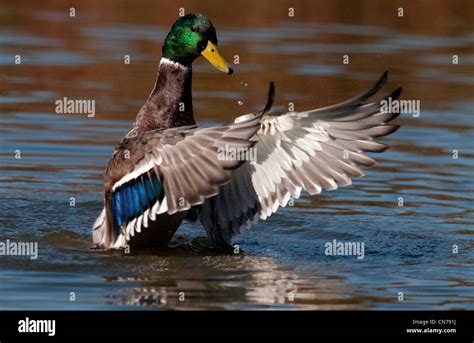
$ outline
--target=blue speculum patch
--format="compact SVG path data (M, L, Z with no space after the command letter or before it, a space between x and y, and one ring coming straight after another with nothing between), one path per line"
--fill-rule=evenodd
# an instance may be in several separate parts
M120 233L120 229L122 225L127 223L143 214L147 209L152 207L157 201L160 202L164 199L164 191L162 185L154 171L150 173L146 173L135 179L121 186L113 193L112 208L114 223L114 227L117 238Z

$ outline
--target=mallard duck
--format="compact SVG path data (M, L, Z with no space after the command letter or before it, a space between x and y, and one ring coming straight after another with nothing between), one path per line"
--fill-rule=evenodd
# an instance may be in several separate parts
M361 166L372 166L376 162L364 152L383 152L389 148L375 139L392 133L400 127L389 123L400 113L380 113L380 101L367 101L388 81L386 71L372 88L361 95L333 106L301 112L269 113L274 95L274 87L271 83L266 107L261 111L241 116L228 125L198 129L193 114L191 86L193 61L202 56L220 71L231 74L232 69L219 53L215 28L209 19L200 14L189 14L177 20L165 40L155 86L136 118L132 128L117 146L104 172L104 207L93 226L93 241L96 248L105 249L144 245L165 247L187 215L199 218L209 237L219 246L231 246L234 237L250 227L258 218L266 219L281 207L285 207L291 198L298 198L303 189L311 195L351 184L351 178L363 177ZM239 151L231 160L220 156L223 150ZM252 149L256 152L254 159L239 158L241 153ZM401 92L399 88L382 99L397 99Z

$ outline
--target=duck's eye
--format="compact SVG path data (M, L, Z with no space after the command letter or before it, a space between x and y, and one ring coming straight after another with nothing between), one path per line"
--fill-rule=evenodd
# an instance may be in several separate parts
M198 49L202 51L203 50L206 48L207 44L207 43L208 42L202 41L198 44Z
M197 31L195 27L191 26L190 29L192 32L196 32Z

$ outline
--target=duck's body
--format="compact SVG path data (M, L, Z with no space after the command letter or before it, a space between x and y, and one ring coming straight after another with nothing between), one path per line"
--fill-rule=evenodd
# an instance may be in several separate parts
M376 162L362 153L366 151L383 152L389 147L377 142L373 138L387 135L395 131L399 126L386 124L397 117L399 113L380 113L380 102L367 103L368 98L375 94L386 82L387 73L367 92L351 100L323 109L274 115L267 114L273 100L273 85L270 90L268 105L263 111L238 117L232 125L200 129L196 125L193 114L191 89L192 77L192 61L200 55L204 56L217 68L229 74L233 72L217 52L215 29L208 19L201 15L188 15L177 21L166 39L155 87L139 112L132 129L119 144L104 173L104 209L92 228L95 247L106 249L135 245L163 246L167 244L189 211L193 208L211 239L221 245L229 245L236 234L249 227L259 218L265 219L282 206L286 206L290 198L298 198L302 190L315 195L323 188L329 190L352 183L349 177L364 176L358 165L371 166ZM222 158L220 154L230 149L237 152L256 148L256 160L242 160L239 154L233 159ZM396 99L400 94L400 88L385 98Z

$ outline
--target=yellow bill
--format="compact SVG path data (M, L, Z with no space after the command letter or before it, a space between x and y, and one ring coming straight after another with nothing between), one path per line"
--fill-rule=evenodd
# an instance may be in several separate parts
M220 54L217 48L217 46L210 41L209 40L206 47L201 53L201 55L205 57L215 68L228 74L232 74L233 72L232 68L229 65L223 58Z

